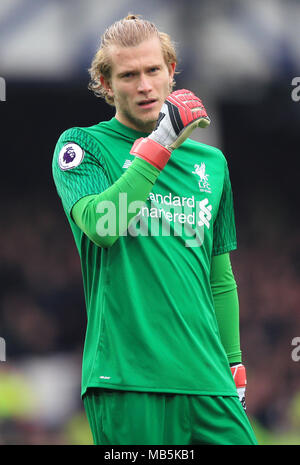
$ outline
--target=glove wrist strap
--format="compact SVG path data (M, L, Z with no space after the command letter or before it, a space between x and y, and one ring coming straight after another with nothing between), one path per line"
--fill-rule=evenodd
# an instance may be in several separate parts
M171 152L161 145L153 140L149 138L140 138L135 141L131 149L130 154L132 154L147 161L147 162L151 164L158 169L161 170L165 167L171 155Z
M246 370L243 364L239 364L231 367L231 372L235 382L237 388L245 388L245 387L247 383L246 374Z

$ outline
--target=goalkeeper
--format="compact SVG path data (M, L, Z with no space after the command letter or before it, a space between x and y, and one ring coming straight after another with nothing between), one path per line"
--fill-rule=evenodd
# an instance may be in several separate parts
M236 248L236 240L231 186L226 159L219 149L192 140L188 136L197 128L205 128L210 122L201 100L191 92L185 89L172 92L177 59L173 45L168 35L158 31L154 24L130 14L107 29L92 63L90 88L116 109L114 118L88 127L74 127L63 132L56 145L53 161L53 176L80 255L87 312L87 322L82 369L82 396L95 444L110 445L255 444L256 440L245 411L246 373L242 363L239 335L239 311L237 289L231 266L229 253Z

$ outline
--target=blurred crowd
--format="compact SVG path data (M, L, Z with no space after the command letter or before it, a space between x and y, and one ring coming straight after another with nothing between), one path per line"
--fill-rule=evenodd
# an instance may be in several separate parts
M91 444L91 438L80 397L80 381L81 359L86 319L79 259L69 227L58 201L54 202L42 197L32 196L14 204L2 217L6 219L1 230L0 331L0 336L6 340L6 362L0 362L0 444ZM299 362L292 360L292 339L300 335L299 318L297 312L300 299L299 276L300 272L299 241L299 235L295 233L278 248L271 231L266 232L267 241L254 240L238 225L242 239L238 250L232 254L232 262L239 290L241 339L243 359L248 371L247 403L249 416L257 427L266 432L279 434L300 429L300 394Z
M86 324L85 310L79 260L68 225L58 201L54 208L49 203L49 197L43 198L41 194L13 201L3 213L5 220L1 228L2 244L0 262L0 296L1 300L0 315L0 335L5 341L5 362L0 362L0 443L49 443L74 442L74 439L67 439L61 432L69 422L82 418L86 428L80 397L81 356Z

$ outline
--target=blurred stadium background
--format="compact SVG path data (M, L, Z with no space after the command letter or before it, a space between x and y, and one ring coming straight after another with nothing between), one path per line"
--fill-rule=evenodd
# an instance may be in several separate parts
M261 444L300 444L300 353L291 343L300 333L299 305L300 301L299 170L299 138L300 102L292 98L292 79L300 74L300 4L298 0L223 0L219 1L183 0L129 0L125 2L118 0L2 0L0 4L0 75L6 81L6 100L0 101L1 141L1 182L0 335L6 341L6 361L0 361L0 444L91 444L91 439L80 397L80 374L85 325L85 309L78 256L52 181L51 166L53 149L61 132L70 126L86 126L111 117L114 111L87 90L89 65L105 28L130 12L140 14L156 23L159 28L170 33L177 45L180 73L177 77L177 87L189 87L202 98L212 119L211 127L192 136L222 149L228 160L234 193L239 249L231 255L239 290L241 315L240 320L243 357L248 370L248 413Z

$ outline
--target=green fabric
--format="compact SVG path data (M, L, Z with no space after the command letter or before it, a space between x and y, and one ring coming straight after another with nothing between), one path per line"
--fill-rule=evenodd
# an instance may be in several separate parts
M211 285L213 296L215 309L221 340L227 355L229 363L241 363L240 337L239 324L239 302L236 282L233 273L229 253L212 257L211 276Z
M169 161L157 178L139 215L131 220L129 227L110 247L99 247L76 224L71 216L72 209L82 197L103 193L118 181L136 159L129 153L135 140L146 135L126 127L114 119L86 128L73 128L64 132L58 140L53 159L53 176L80 255L87 313L87 324L83 357L82 378L82 395L89 386L123 390L233 396L238 396L230 370L226 353L221 341L210 282L211 256L225 253L236 248L232 194L226 159L219 149L188 139L178 149L174 150ZM75 144L81 153L71 161L66 152L67 148Z
M98 388L89 390L83 399L85 409L92 432L95 445L257 445L256 439L250 423L238 398L234 397L182 395L166 395L151 393L143 393L112 391Z
M112 186L99 195L92 195L83 198L76 203L72 210L72 215L76 223L87 235L92 240L98 245L104 247L112 246L115 241L119 236L119 230L116 236L105 236L106 231L104 227L100 233L96 231L96 226L100 216L96 213L96 207L99 202L112 201L116 206L116 216L118 219L119 209L119 201L118 196L120 192L126 192L128 195L127 209L129 203L136 200L146 200L153 185L153 182L160 172L143 160L136 159L133 163L118 181ZM236 281L233 275L229 253L212 257L211 274L211 284L214 301L214 305L222 343L226 352L229 363L241 363L241 356L239 330L239 305ZM153 170L153 174L148 181L148 172ZM128 222L136 214L132 213L128 218ZM142 174L137 177L137 173Z

